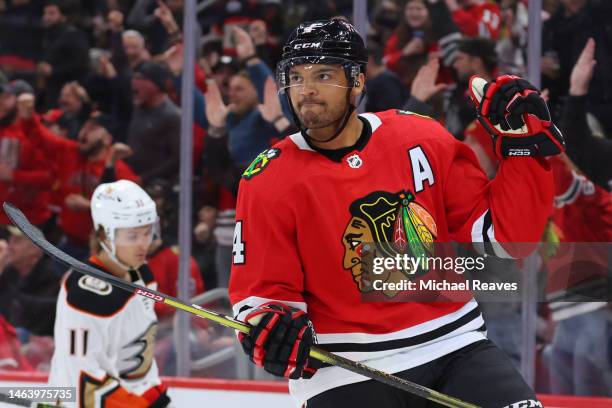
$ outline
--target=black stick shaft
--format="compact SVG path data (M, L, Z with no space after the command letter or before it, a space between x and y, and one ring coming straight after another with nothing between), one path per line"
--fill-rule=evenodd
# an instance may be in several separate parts
M63 252L46 240L41 231L29 222L23 213L10 203L4 202L3 208L10 219L32 242L50 256L60 261L75 271L92 276L122 289L187 312L248 334L250 330L250 326L229 317L196 305L189 305L176 298L142 286L121 279L82 262ZM451 408L480 408L477 406L398 377L312 346L309 355L319 360L384 383L391 386Z

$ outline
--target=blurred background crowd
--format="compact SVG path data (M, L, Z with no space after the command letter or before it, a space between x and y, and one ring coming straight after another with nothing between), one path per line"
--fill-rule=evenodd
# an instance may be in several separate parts
M150 250L150 265L164 294L176 295L179 250L177 244L181 107L180 87L183 68L183 0L0 0L0 201L12 201L63 250L82 260L90 253L90 196L98 184L124 178L139 182L157 202L163 234ZM193 243L190 291L194 297L220 288L222 295L205 298L217 307L226 307L223 291L229 280L236 197L240 175L258 153L296 130L278 96L273 74L284 40L299 22L333 17L351 19L352 0L204 0L197 4L193 142ZM528 0L369 0L367 42L369 53L364 111L404 109L436 118L458 139L473 147L486 174L492 178L499 166L489 137L475 121L475 113L466 96L468 77L476 74L488 80L502 74L527 75ZM550 160L555 176L556 200L543 242L612 242L612 69L612 0L543 0L541 80L554 119L566 137L568 153ZM606 302L557 302L552 277L557 270L580 267L580 262L609 269L609 251L592 251L585 260L559 261L554 249L539 252L537 268L550 302L538 304L536 391L561 394L612 395L612 318ZM64 268L48 259L10 224L5 214L0 216L0 370L47 370L53 344L53 325L56 297ZM520 361L520 307L487 305L489 334L518 365ZM230 349L235 343L230 333L199 323L192 332L193 357ZM172 311L159 307L158 315L169 324L160 330L157 360L164 374L173 374ZM203 363L194 375L249 376L230 363L212 368ZM499 276L520 272L519 262L488 259L488 268Z

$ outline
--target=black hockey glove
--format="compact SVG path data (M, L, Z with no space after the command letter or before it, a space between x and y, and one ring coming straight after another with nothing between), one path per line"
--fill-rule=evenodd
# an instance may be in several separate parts
M473 75L469 84L471 98L476 107L478 120L493 138L494 150L499 157L522 156L550 156L562 153L565 149L564 139L558 128L552 123L550 114L546 103L536 88L527 81L519 77L508 75L503 75L488 83L482 78Z
M283 376L291 379L306 378L311 378L320 364L318 360L309 358L310 349L314 342L314 332L307 315L304 311L290 307L278 302L269 302L251 310L245 317L245 321L253 327L248 335L239 332L239 339L245 352L255 364L263 368L268 372L277 376Z

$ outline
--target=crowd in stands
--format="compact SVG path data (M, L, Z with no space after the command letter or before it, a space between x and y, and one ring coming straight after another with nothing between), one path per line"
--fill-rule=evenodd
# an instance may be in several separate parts
M177 246L181 110L180 101L184 49L182 28L184 0L0 0L0 202L12 201L63 250L80 259L89 257L92 226L89 207L91 194L98 184L126 178L142 185L157 202L163 237L151 247L149 263L163 292L176 296L179 250ZM190 286L192 295L229 284L236 198L241 174L260 152L297 130L277 89L273 74L285 39L299 21L352 17L352 0L221 0L200 2L196 19L193 145L193 245ZM502 74L527 76L528 0L373 0L368 2L367 46L369 51L365 100L360 108L372 112L400 108L440 120L454 137L472 146L486 175L493 178L499 165L489 136L477 123L475 112L466 95L469 77L476 74L489 81ZM612 42L612 2L607 0L543 0L542 83L554 120L566 137L567 153L550 160L555 175L556 197L543 242L612 242ZM46 369L45 352L51 349L56 296L65 268L51 261L12 226L4 212L0 213L0 369ZM537 391L565 394L612 396L612 336L607 329L611 311L605 302L562 303L560 308L539 304L538 359L548 370ZM517 364L520 359L520 309L490 307L490 334ZM541 254L541 270L550 281L557 269L552 254ZM513 261L488 260L492 269L516 274L520 266ZM597 251L588 260L609 267L609 255ZM160 307L157 311L161 317L172 317L173 311Z

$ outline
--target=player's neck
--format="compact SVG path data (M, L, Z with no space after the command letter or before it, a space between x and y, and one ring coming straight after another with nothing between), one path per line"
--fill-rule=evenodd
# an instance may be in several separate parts
M316 139L322 139L324 140L332 135L337 131L337 123L332 127L308 131L311 136L310 144L311 143L318 148L329 150L334 150L352 146L356 143L360 136L363 128L363 123L359 120L357 112L353 111L348 121L341 133L335 138L328 142L317 142Z
M113 275L122 279L129 280L129 275L127 271L113 260L107 253L106 251L102 250L97 255L98 259L104 264L106 270Z

